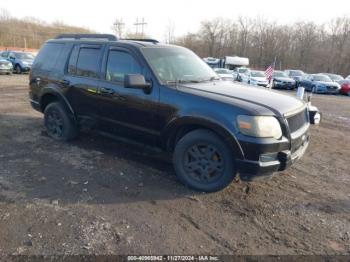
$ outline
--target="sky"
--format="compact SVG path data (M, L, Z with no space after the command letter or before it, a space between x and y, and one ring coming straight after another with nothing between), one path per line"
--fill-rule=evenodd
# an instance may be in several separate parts
M178 36L198 30L201 21L218 17L233 19L242 16L254 17L259 16L283 24L302 21L313 21L317 23L323 23L335 17L346 15L350 17L350 0L315 0L239 0L213 0L209 1L191 0L118 0L101 0L97 1L71 0L59 0L55 1L45 0L0 0L0 8L9 11L12 16L20 18L27 17L34 17L47 22L59 21L70 25L81 26L103 33L112 33L111 27L116 18L122 18L127 29L131 32L135 32L136 28L133 24L139 19L144 18L147 23L145 30L147 35L163 41L167 25L174 24L174 35Z

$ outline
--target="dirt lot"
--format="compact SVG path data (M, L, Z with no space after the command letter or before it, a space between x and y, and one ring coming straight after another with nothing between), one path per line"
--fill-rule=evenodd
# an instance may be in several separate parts
M31 109L27 97L27 76L0 76L0 254L35 254L39 255L64 254L246 254L254 255L267 254L350 254L350 97L315 95L313 101L324 113L324 121L320 127L312 127L312 142L304 158L290 169L269 180L249 183L236 182L220 193L203 194L186 189L177 181L170 163L166 157L143 148L109 140L92 134L84 134L76 141L69 143L57 143L48 138L43 129L42 115Z

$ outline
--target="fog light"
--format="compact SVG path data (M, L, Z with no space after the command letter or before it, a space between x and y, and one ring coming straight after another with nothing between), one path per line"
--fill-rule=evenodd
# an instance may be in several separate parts
M276 161L277 159L277 153L267 153L269 154L264 154L260 155L259 160L260 158L260 162L267 162Z

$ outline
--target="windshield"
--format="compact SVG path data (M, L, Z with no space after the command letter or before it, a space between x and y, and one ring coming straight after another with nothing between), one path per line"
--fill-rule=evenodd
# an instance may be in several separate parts
M289 77L283 72L279 72L275 71L273 74L274 77Z
M294 70L292 71L290 71L289 74L291 76L303 76L303 72L302 71Z
M252 71L251 74L252 77L265 77L265 74L263 72L259 71Z
M332 81L328 76L324 75L314 75L314 81L319 81L328 82L332 82Z
M240 74L245 74L249 72L249 69L245 68L239 68L238 71Z
M217 74L201 59L191 51L187 49L178 47L155 48L146 47L142 48L142 52L155 73L159 79L163 82L187 81L191 82L202 81L207 81L218 78Z
M34 60L35 57L30 53L15 53L16 58L24 60Z
M327 74L327 77L328 75L330 79L334 81L339 81L344 79L342 76L333 74Z

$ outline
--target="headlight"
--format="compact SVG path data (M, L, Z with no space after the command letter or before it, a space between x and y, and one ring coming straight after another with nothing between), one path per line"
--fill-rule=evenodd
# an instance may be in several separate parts
M273 138L280 139L282 136L282 132L280 124L276 118L271 116L255 116L239 115L237 118L238 127L241 133L248 136L263 138Z

